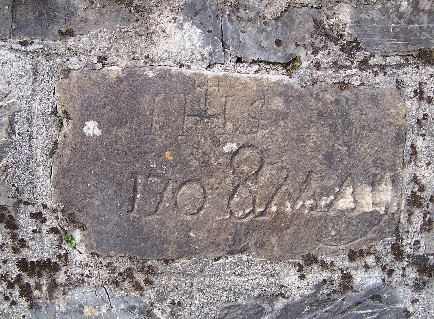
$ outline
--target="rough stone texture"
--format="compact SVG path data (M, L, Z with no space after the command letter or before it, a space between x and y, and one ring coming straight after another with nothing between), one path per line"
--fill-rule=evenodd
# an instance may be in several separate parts
M255 77L217 76L167 71L162 69L110 69L97 72L74 72L57 86L62 113L68 120L53 165L54 201L64 204L67 212L75 212L89 230L90 245L99 252L128 253L149 258L212 257L230 253L247 252L264 258L291 258L310 251L325 253L343 246L359 247L372 241L390 235L395 229L400 205L401 161L404 139L404 107L395 88L372 89L360 88L342 91L338 88L321 85L302 88L293 84Z
M411 52L416 52L420 49L433 47L434 29L434 9L431 1L420 0L422 1L400 2L388 2L385 4L377 4L362 6L357 6L353 12L351 20L351 26L357 39L369 50L389 54L396 52L406 53Z
M287 63L296 56L297 47L305 44L314 28L313 18L320 16L318 10L306 8L290 8L275 19L267 19L264 15L264 8L253 3L241 2L234 6L223 6L211 1L198 0L188 3L183 10L183 14L205 32L216 53L211 62L224 62L224 58L245 61L271 61L279 63Z
M2 83L0 87L0 147L0 161L4 159L7 155L8 149L12 144L11 138L14 134L14 119L15 115L19 110L19 105L17 100L9 96L10 91L8 89L9 84L6 78L2 75L0 75L0 80Z
M255 302L235 303L226 306L219 311L219 318L231 318L235 319L248 318L255 318L259 319L264 317L276 319L307 318L311 319L318 318L324 319L331 318L349 319L350 318L373 318L402 319L407 318L408 313L402 305L392 290L381 286L368 287L365 291L354 293L350 293L342 297L341 295L330 293L326 295L320 293L320 289L313 293L303 297L295 302L276 302L272 299L264 300L260 303Z
M59 306L54 303L50 303L46 305L38 305L30 312L31 318L40 319L57 318L74 319L92 317L101 319L120 318L130 319L139 318L157 318L149 307L149 305L138 298L131 297L119 298L111 291L104 288L93 289L85 288L80 288L65 296L64 304Z
M266 20L255 10L244 8L235 13L230 11L225 14L223 18L223 40L225 45L232 56L236 56L246 61L261 60L286 63L296 56L296 48L305 44L309 38L309 34L313 31L314 27L313 17L318 16L317 10L306 8L290 8L274 20Z
M310 318L338 318L342 319L355 318L372 318L401 319L408 318L408 313L402 305L402 301L398 298L392 289L378 285L359 292L349 293L344 296L336 293L321 294L319 287L314 292L303 297L296 301L290 302L282 298L260 298L255 301L240 301L226 305L219 309L216 318L239 319L245 318L252 319L268 318L273 319ZM94 289L88 288L78 288L68 293L63 301L57 304L51 303L44 305L37 305L30 312L31 318L39 319L58 318L81 318L85 317L108 318L160 318L155 313L150 305L139 298L129 297L118 297L113 291L103 288ZM171 301L173 307L183 307L181 302Z
M322 295L314 294L288 304L283 307L275 318L278 319L303 318L360 318L376 318L393 319L391 318L402 319L407 318L408 313L392 290L381 286L376 286L357 293L350 293L343 297L339 295L329 294L331 295Z
M9 38L10 34L10 30L12 21L12 0L4 0L0 5L0 39L5 39Z
M210 63L223 63L225 58L225 54L227 47L223 42L222 35L223 37L222 20L222 7L217 4L218 3L203 1L192 1L185 5L182 11L183 16L185 16L187 21L191 21L197 28L203 32L205 39L205 45L211 47L211 56Z
M433 47L408 45L410 53L395 45L381 44L381 50L395 48L400 51L380 51L362 37L359 43L354 29L355 11L376 17L376 10L366 13L366 5L385 5L384 20L401 26L429 11L431 1L400 1L398 10L392 8L394 3L375 0L330 1L326 0L267 0L249 1L251 9L239 0L221 0L208 2L208 6L219 4L218 11L232 15L238 12L237 5L260 15L255 21L271 23L286 11L310 7L319 13L306 44L297 47L294 53L301 57L301 67L289 71L286 63L272 63L273 55L268 62L247 62L226 50L224 63L213 63L223 58L221 39L209 33L184 12L190 2L166 0L93 1L79 0L79 6L91 5L85 12L96 14L116 6L123 13L126 7L136 21L121 30L111 25L109 13L105 21L110 29L93 29L92 16L81 25L73 25L74 37L54 35L53 40L30 38L25 35L10 38L11 7L0 11L0 28L4 34L0 43L0 138L2 147L0 173L0 318L62 317L95 313L91 308L121 318L141 318L146 307L151 316L162 318L216 318L225 314L264 314L269 317L307 314L321 318L330 310L342 309L344 317L356 318L365 314L380 317L390 314L422 319L434 317L434 262L433 217L434 188L432 167L434 150L434 110ZM204 74L220 76L223 71L229 75L256 74L266 77L291 75L293 85L304 87L316 85L373 91L396 87L405 105L406 121L406 140L402 160L402 201L400 219L395 233L363 249L345 249L325 255L305 254L294 260L270 260L250 257L244 253L213 259L204 258L148 260L127 255L111 256L89 253L87 235L79 221L52 202L52 157L56 150L59 137L58 112L59 102L53 93L57 82L72 69L94 70L120 68L169 66L181 73L190 68ZM183 189L179 198L183 207L189 208L188 193ZM70 234L77 244L72 250L65 241L65 234ZM423 33L413 33L412 43L418 43ZM369 291L373 285L382 288L378 293ZM249 43L246 48L258 48L258 43ZM82 35L78 28L93 31ZM65 119L65 131L72 124ZM174 151L168 157L178 158ZM193 186L198 194L201 187ZM125 306L117 306L117 299Z
M125 8L111 4L110 1L98 1L97 3L77 0L34 0L30 1L22 0L16 0L13 5L12 26L10 33L12 37L27 37L57 40L88 33L90 31L102 28L110 29L110 30L130 25L133 20L132 15L127 12Z

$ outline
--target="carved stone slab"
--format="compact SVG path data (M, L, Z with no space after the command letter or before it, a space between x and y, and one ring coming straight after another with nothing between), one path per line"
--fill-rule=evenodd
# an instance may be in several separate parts
M332 253L342 248L363 246L390 235L395 229L400 208L401 163L405 132L404 107L396 88L357 87L341 91L338 87L323 84L302 88L283 78L275 79L252 76L216 75L164 69L112 69L96 71L84 70L72 72L69 78L61 81L56 89L62 114L67 119L53 163L54 202L64 203L66 212L75 215L85 226L87 247L100 253L132 254L149 258L168 258L211 257L242 252L269 259L293 258L305 253Z

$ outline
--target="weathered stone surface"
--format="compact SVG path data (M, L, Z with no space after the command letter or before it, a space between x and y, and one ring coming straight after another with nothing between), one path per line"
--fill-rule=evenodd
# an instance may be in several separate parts
M29 1L21 0L16 0L13 7L12 26L10 33L13 38L20 37L32 37L46 39L60 39L68 36L84 34L99 28L114 29L127 26L133 21L133 17L121 6L108 3L100 2L94 5L88 4L75 0L33 0Z
M404 140L404 113L403 104L396 88L359 87L341 91L337 87L320 84L303 88L282 79L274 81L268 78L202 74L160 69L113 69L97 71L75 71L57 86L61 111L69 122L63 131L53 165L54 201L65 204L65 210L76 215L86 225L88 247L102 253L126 253L153 258L208 257L241 252L272 259L296 257L305 252L330 253L342 247L358 247L391 234L395 230L400 203L401 162Z
M9 37L10 33L10 29L12 21L12 0L3 0L0 5L0 39L5 39Z
M236 303L238 304L229 305L220 310L218 319L241 318L263 318L266 314L264 307L259 304L253 303Z
M319 318L323 319L332 318L339 318L346 319L355 318L359 319L368 318L408 318L409 313L407 309L402 306L402 301L396 295L392 289L379 286L374 286L360 292L352 292L345 295L333 293L322 293L319 289L313 293L303 297L296 301L284 303L282 307L282 301L276 303L276 300L266 301L262 300L257 303L253 302L239 303L230 304L220 310L219 318L263 318L284 319L301 318L310 319ZM264 306L274 310L267 313Z
M234 319L249 318L268 318L279 319L302 318L391 318L407 318L409 313L403 305L403 302L390 287L383 287L381 285L368 288L359 292L351 292L344 295L337 293L324 293L318 289L311 294L303 296L296 301L289 302L283 299L274 297L259 298L248 301L242 301L226 305L220 309L213 318L229 318ZM131 319L144 317L149 318L160 318L153 311L148 302L136 297L119 297L111 290L102 288L94 289L79 287L66 294L66 306L57 308L54 302L44 305L37 304L29 313L30 317L35 319L58 318L81 318L85 317Z
M225 61L225 45L223 44L222 25L222 7L216 3L202 0L194 0L194 1L187 2L182 11L183 16L185 17L187 21L191 21L196 27L203 31L204 39L204 45L211 49L211 64L216 62L221 63Z
M7 77L2 74L0 76L0 162L7 156L8 150L12 143L11 137L14 133L15 129L13 120L16 114L20 108L18 104L18 101L10 96L10 85Z
M297 46L305 44L309 39L314 27L313 18L318 16L318 9L302 8L289 8L276 19L265 19L264 14L264 7L250 2L240 1L235 7L219 5L215 1L192 0L183 8L183 15L194 23L207 34L208 44L214 49L213 62L224 62L225 55L231 59L240 58L244 61L268 61L282 63L288 63L295 55Z
M317 10L308 8L295 8L291 7L274 20L265 20L257 11L254 15L251 10L241 10L236 13L232 12L226 12L223 19L223 30L224 42L232 55L242 58L243 61L262 60L276 62L287 63L295 56L296 47L305 44L310 39L310 35L314 28L313 17L318 16Z
M356 36L368 50L391 54L392 53L402 53L417 52L418 49L425 48L432 48L434 44L434 14L431 1L426 1L422 0L407 3L389 2L382 4L358 6L354 9L351 26Z
M38 304L29 312L30 316L35 319L58 318L65 319L94 317L104 319L116 318L131 319L143 317L152 318L157 318L148 305L149 304L138 298L129 296L122 298L117 297L111 290L107 290L103 288L93 289L79 287L71 292L66 297L66 307L57 307L54 302L43 306Z

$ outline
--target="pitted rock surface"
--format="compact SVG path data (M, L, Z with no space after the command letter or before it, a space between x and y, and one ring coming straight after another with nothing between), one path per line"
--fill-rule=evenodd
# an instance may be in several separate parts
M123 6L113 4L109 2L103 3L86 2L74 0L13 0L2 1L0 16L0 38L13 38L28 37L54 40L65 39L71 36L82 35L101 28L112 30L128 26L135 20L132 16Z
M392 87L374 88L360 87L341 90L336 86L321 84L309 87L299 87L284 77L235 76L171 70L162 68L146 69L107 68L99 71L82 70L73 72L56 87L61 110L66 122L53 163L54 201L64 204L65 211L75 215L84 224L87 247L100 253L132 254L149 258L172 258L211 257L242 252L269 259L293 258L307 252L332 253L343 247L358 248L391 235L396 228L401 202L401 164L405 130L404 107L397 89Z

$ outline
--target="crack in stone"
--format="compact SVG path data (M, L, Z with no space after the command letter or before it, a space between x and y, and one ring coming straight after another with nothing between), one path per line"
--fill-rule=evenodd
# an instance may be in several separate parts
M147 316L142 316L138 317L138 314L134 312L127 309L125 311L133 315L134 316L136 317L134 318L150 318Z
M221 43L221 47L223 55L224 63L226 62L225 58L226 50L229 46L224 40L223 21L223 14L222 9L219 5L217 11L217 17L219 20L220 31L220 35L216 34L213 30L208 29L204 23L200 21L195 17L190 15L186 16L197 23L197 25L201 27L205 33L209 33Z
M11 7L11 20L9 29L9 33L8 38L11 39L12 37L12 33L14 22L15 0L12 0Z
M113 307L110 296L105 286L103 284L102 287L104 290L107 296L109 302L110 308L114 309L113 308Z
M225 45L224 39L223 22L223 15L221 11L221 9L219 9L220 13L220 34L221 32L220 37L222 47L223 57L224 64L226 62L226 58Z

